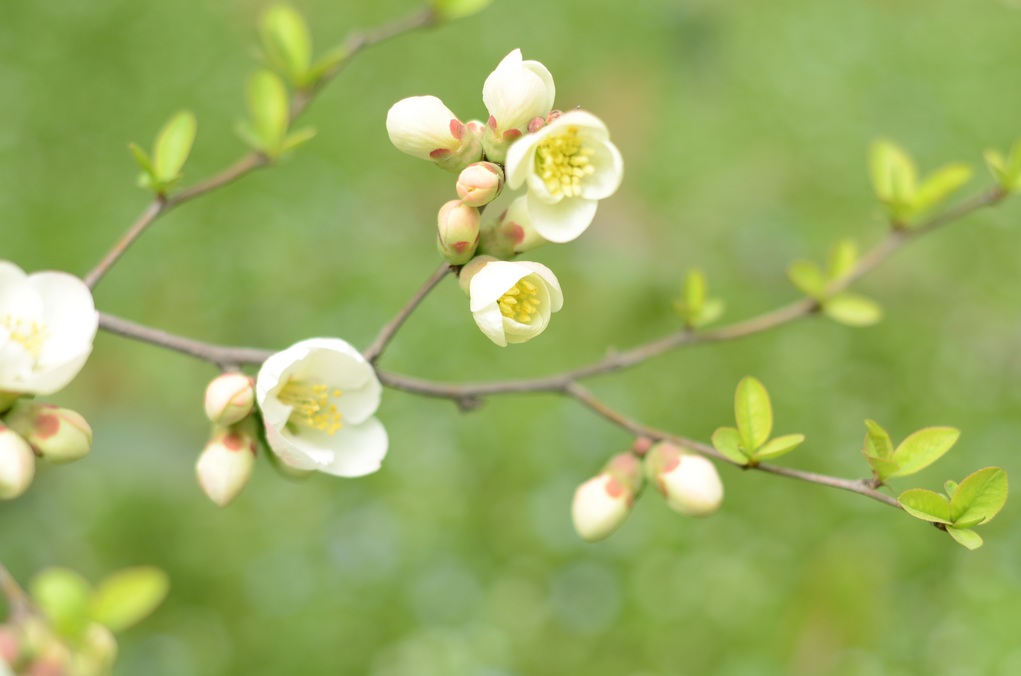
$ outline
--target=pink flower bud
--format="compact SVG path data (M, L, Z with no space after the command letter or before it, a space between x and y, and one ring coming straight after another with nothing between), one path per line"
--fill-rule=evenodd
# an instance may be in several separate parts
M613 457L600 474L584 483L576 490L572 506L572 518L576 531L586 541L593 542L606 538L618 529L626 519L632 508L638 492L641 488L643 481L640 462L630 453L623 453Z
M34 478L35 462L35 457L29 444L10 428L0 425L0 499L12 499L22 494L28 487Z
M504 180L504 173L500 166L491 162L478 162L470 165L460 172L456 186L457 193L463 203L472 207L481 207L493 201L501 192Z
M35 453L45 460L57 464L72 462L85 456L90 451L93 437L91 427L81 415L72 410L26 400L19 400L6 416L6 423L30 444Z
M218 428L197 461L196 468L199 484L208 497L219 506L226 506L238 495L247 483L253 469L257 447L255 439L242 425L233 427Z
M459 200L453 200L443 205L438 214L438 235L437 248L450 264L457 265L467 263L473 256L478 245L480 230L480 214L476 208L468 205Z
M669 507L677 512L690 516L708 516L717 511L722 503L723 495L723 486L713 463L701 455L685 452L671 444L662 441L651 449L645 459L645 468L649 479L665 497Z
M205 412L210 421L218 425L231 425L240 421L248 416L254 408L255 400L254 379L242 373L234 372L222 374L209 383L205 393Z

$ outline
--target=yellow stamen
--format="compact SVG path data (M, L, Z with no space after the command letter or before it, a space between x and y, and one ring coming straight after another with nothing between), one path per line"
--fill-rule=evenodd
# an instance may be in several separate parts
M46 327L36 322L25 322L8 314L0 317L0 324L10 332L10 339L22 345L34 358L38 359L48 335Z
M535 163L536 173L541 177L550 193L555 196L575 197L580 196L583 178L594 173L590 158L594 153L593 149L584 147L577 126L568 126L562 133L546 138L537 148Z
M538 287L534 284L522 279L507 291L497 302L499 308L503 316L524 324L531 324L541 304Z
M331 390L326 384L311 384L290 379L277 396L278 400L293 409L288 421L291 425L308 427L332 435L342 428L342 415L331 399L339 398L343 392L338 389Z

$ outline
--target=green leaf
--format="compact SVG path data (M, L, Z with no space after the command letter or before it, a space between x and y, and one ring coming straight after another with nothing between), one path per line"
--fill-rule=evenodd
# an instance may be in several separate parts
M889 459L870 456L866 451L865 456L868 464L879 480L885 482L898 468L895 462Z
M980 535L969 529L963 528L956 528L952 526L948 526L946 530L951 537L960 544L970 550L974 550L982 546L983 540Z
M944 166L935 171L926 178L919 189L912 203L913 211L917 213L927 210L945 200L958 190L971 179L973 172L971 167L962 163L955 163Z
M781 456L794 450L804 442L805 438L804 434L791 434L778 437L769 441L755 452L754 457L759 460L763 460L775 458Z
M874 457L887 459L892 457L894 451L891 437L887 431L874 421L866 419L865 423L867 430L865 449L866 454Z
M36 604L50 621L54 628L61 636L74 640L82 635L89 621L88 608L91 595L91 586L78 572L69 569L55 567L43 570L34 577L30 584L30 592Z
M277 155L286 134L289 124L289 104L287 90L282 80L273 71L261 70L251 76L248 87L248 101L251 123L244 126L244 131L238 130L257 149L271 156Z
M197 121L195 115L189 111L181 111L173 116L160 131L155 142L153 158L153 175L160 182L164 184L170 184L178 178L181 170L190 153L197 129Z
M152 162L146 152L141 147L134 143L129 143L129 149L138 165L143 172L151 177L154 172Z
M944 485L945 491L948 496L952 499L954 494L958 487L958 483L951 480L947 480Z
M900 477L916 473L934 462L944 455L956 442L960 435L960 431L954 428L946 427L931 427L917 431L905 439L898 447L891 458L898 464L898 470L890 476Z
M799 260L792 263L787 270L788 278L801 292L810 297L818 299L824 295L826 283L821 270L815 263L805 260Z
M746 465L750 459L746 453L741 449L741 440L740 435L737 429L728 427L721 427L716 430L713 435L711 440L715 449L733 462L740 465Z
M864 296L845 292L834 296L826 300L823 305L823 312L830 318L844 325L855 327L863 327L875 324L882 319L882 309L876 302Z
M300 87L308 84L308 72L310 68L312 49L311 39L305 19L298 10L288 4L279 4L271 7L263 13L260 23L260 33L267 58L272 65L286 75L291 82Z
M742 445L749 453L753 453L769 439L772 427L772 411L768 393L760 381L750 376L742 379L738 384L735 395L735 414Z
M713 297L706 299L699 317L694 321L695 326L701 326L715 321L721 317L725 310L725 302L720 298Z
M696 317L701 313L707 294L707 285L706 278L700 269L693 269L687 274L684 285L684 303L688 312L690 313L692 317Z
M165 598L169 589L169 580L165 572L155 567L136 567L122 570L101 581L93 597L90 612L91 618L115 632L119 632L139 622L155 610Z
M1001 510L1006 501L1008 493L1008 481L1006 472L1000 467L989 467L977 471L962 480L951 500L951 514L955 524L966 525L975 525L989 521Z
M910 515L926 521L951 525L951 514L950 501L944 496L933 491L922 489L910 489L905 491L898 497L898 501L901 505Z
M829 251L827 269L829 281L835 280L843 278L853 271L858 261L858 251L856 243L851 238L845 238L836 242Z
M914 199L917 182L917 171L914 161L900 146L886 140L878 140L871 145L869 161L870 176L874 192L880 201L891 206L910 204Z
M311 66L308 71L306 77L307 82L312 83L318 82L328 73L340 66L340 64L350 57L352 50L348 47L342 45L331 50L324 55Z
M314 138L317 133L316 129L310 127L306 127L297 130L287 135L282 144L279 151L282 154L293 150Z
M492 0L432 0L432 6L438 18L445 20L452 20L466 17L481 12L491 4Z

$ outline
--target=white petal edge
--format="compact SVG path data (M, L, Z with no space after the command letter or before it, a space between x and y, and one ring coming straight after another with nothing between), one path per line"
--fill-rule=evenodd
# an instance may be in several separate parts
M549 242L562 243L572 241L582 234L589 226L594 218L598 205L597 201L580 198L565 199L555 204L544 203L540 200L533 200L529 194L527 207L534 227L537 233Z

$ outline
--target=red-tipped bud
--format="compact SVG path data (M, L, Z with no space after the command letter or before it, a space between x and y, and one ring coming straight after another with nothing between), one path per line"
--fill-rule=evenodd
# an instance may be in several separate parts
M241 491L247 483L253 470L257 446L255 438L243 424L231 427L218 428L198 459L196 469L199 484L208 497L217 505L223 507L230 503Z
M500 194L504 181L504 172L500 166L491 162L478 162L470 165L460 172L456 186L456 191L463 204L474 207L480 207L490 203Z
M478 209L467 205L460 200L453 200L443 205L438 214L438 233L437 248L447 261L454 265L460 265L468 262L473 256L478 245L480 229L480 215Z
M93 436L91 428L85 419L75 411L28 400L19 400L5 417L7 424L31 445L36 454L45 460L56 464L67 463L81 458L88 454L91 448Z
M210 382L206 389L204 402L205 412L210 421L218 425L231 425L241 421L252 412L255 402L254 380L248 375L237 372L222 374Z
M717 511L722 503L723 495L723 487L719 476L713 463L701 455L685 452L671 444L663 442L654 445L645 458L645 470L650 482L664 495L669 506L677 512L690 516L708 516Z
M614 532L624 523L632 508L636 497L642 486L643 480L640 462L630 453L623 453L613 457L600 474L579 486L575 493L572 505L572 518L576 531L585 541L593 542L606 538Z

